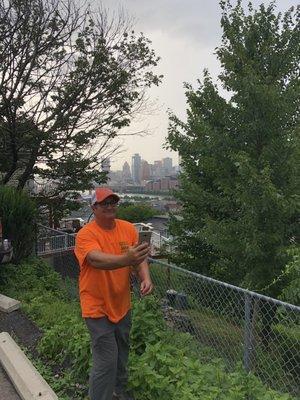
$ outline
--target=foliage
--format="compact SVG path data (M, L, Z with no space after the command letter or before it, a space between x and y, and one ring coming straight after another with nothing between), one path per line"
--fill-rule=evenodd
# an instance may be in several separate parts
M287 264L285 267L283 277L282 279L285 281L285 286L282 292L281 297L283 300L296 305L300 306L300 246L289 249L289 255L291 256L291 260Z
M2 222L3 232L3 237L11 240L13 247L15 261L17 262L26 257L32 254L36 235L35 223L37 214L35 203L29 197L26 192L9 187L1 186L0 189L0 218Z
M52 185L45 185L45 191L39 194L41 202L43 198L75 199L77 191L90 188L93 181L100 183L106 179L106 174L99 172L99 163L116 149L113 139L118 135L121 128L128 126L132 118L145 104L145 93L148 88L160 83L161 78L152 71L159 61L150 45L150 41L142 34L135 34L129 21L123 13L110 15L103 9L94 10L73 0L35 0L13 1L0 0L0 137L0 152L3 156L0 163L1 181L6 184L14 180L21 189L32 176Z
M24 261L19 265L8 264L3 266L0 283L0 292L12 297L17 298L22 302L23 309L43 331L43 336L38 345L40 359L35 358L34 363L56 392L60 399L82 399L87 389L88 373L91 360L90 353L90 341L88 332L81 317L78 301L70 300L69 293L60 277L48 264L41 260L32 258Z
M142 222L146 221L155 215L156 213L155 209L154 209L150 206L146 204L137 204L125 203L124 205L120 204L117 211L117 217L134 223L135 222Z
M276 393L275 391L267 390L259 380L251 374L247 374L240 369L232 373L226 373L222 364L217 362L204 365L196 358L191 358L184 355L184 350L163 342L159 342L152 346L148 346L145 352L142 356L132 355L130 362L131 368L131 386L138 395L140 400L160 400L163 392L165 400L172 400L177 397L187 400L209 400L213 399L226 400L242 400L246 399L259 400L285 400L292 399L289 395Z
M208 353L199 348L199 344L188 334L182 334L173 332L168 329L163 319L158 301L153 296L136 303L134 309L134 324L131 338L132 342L132 350L130 356L130 386L136 397L142 400L160 400L163 392L164 400L172 400L177 397L186 400L210 399L229 400L247 399L256 400L287 400L293 398L286 394L280 394L265 387L256 377L243 371L242 367L237 367L236 371L230 373L226 372L224 365L221 361L215 358L203 361ZM145 346L140 346L142 341Z
M147 345L153 345L159 341L163 337L163 332L164 322L162 314L158 306L157 300L152 296L135 302L133 310L133 319L131 333L131 347L134 353L138 355L143 354Z
M133 301L133 325L131 333L130 375L130 386L139 400L160 400L163 392L163 400L172 400L177 397L187 400L210 400L214 399L225 400L294 400L291 396L279 393L267 388L253 374L247 374L239 367L232 373L226 371L222 361L218 360L212 352L199 347L199 343L190 335L175 332L169 329L164 320L159 301L153 296ZM69 293L65 292L61 278L44 261L37 259L30 259L19 266L5 265L3 278L0 284L0 292L17 297L23 302L25 311L43 331L43 336L38 346L40 358L34 357L33 362L36 367L56 392L61 400L82 399L86 397L88 375L91 359L89 334L80 316L78 303L70 300Z
M32 301L35 296L47 297L48 292L53 296L57 298L61 298L60 283L60 276L43 261L36 258L29 258L22 261L19 265L9 264L1 266L0 291L11 297L16 297L26 305Z
M172 219L170 229L175 238L174 243L178 252L173 259L176 263L205 274L256 290L266 287L280 274L287 260L285 250L291 243L291 239L296 236L299 186L297 184L299 153L297 149L299 126L300 87L298 78L300 33L298 24L300 8L290 10L283 15L275 13L275 4L262 5L256 10L249 4L247 14L243 9L240 0L234 8L229 1L221 1L223 40L216 53L223 70L219 78L223 90L227 91L228 96L222 97L218 88L212 81L209 73L205 70L203 81L196 90L186 84L186 95L188 107L187 122L180 121L175 115L171 115L167 145L180 154L182 171L180 180L181 185L175 196L183 205L182 220ZM278 288L271 286L268 293L274 297L278 292Z

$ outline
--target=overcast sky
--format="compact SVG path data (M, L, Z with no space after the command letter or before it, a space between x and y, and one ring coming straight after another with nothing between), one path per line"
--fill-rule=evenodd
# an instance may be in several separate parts
M178 161L177 154L171 153L163 148L167 134L168 122L167 109L171 110L184 120L186 107L183 83L187 82L196 86L197 79L201 79L203 69L207 68L216 80L219 72L219 65L214 52L215 48L220 44L221 38L220 18L221 14L218 0L102 0L102 4L111 11L116 11L121 7L131 16L135 19L135 32L143 32L152 42L152 47L161 58L159 65L156 71L164 76L162 84L157 88L151 89L149 93L151 100L155 101L156 111L149 115L140 116L138 124L131 126L130 131L143 128L148 129L149 135L145 137L129 137L124 139L123 152L112 159L112 170L121 169L124 162L128 161L131 165L131 157L133 153L140 153L143 159L152 162L167 156L171 156L175 165ZM299 3L294 0L277 0L278 10L285 11L290 7ZM269 4L268 1L252 0L252 5Z

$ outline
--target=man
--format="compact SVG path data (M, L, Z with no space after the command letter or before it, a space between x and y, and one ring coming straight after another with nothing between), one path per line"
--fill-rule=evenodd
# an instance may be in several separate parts
M131 323L130 312L130 273L132 265L136 270L140 281L141 296L149 295L153 288L146 259L149 253L149 246L145 243L138 245L138 235L134 226L130 223L116 218L116 211L119 197L108 188L97 188L92 196L91 205L94 215L94 220L83 227L78 233L76 238L75 253L80 265L79 287L82 312L91 336L93 365L90 375L89 388L89 395L91 400L134 400L126 390L127 380L127 364L129 348L129 335Z

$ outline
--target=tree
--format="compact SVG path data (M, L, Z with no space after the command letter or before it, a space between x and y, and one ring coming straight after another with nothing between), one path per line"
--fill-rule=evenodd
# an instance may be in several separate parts
M117 214L118 218L126 220L132 222L145 222L154 216L156 213L155 209L146 204L132 204L127 202L125 203L120 205L118 209Z
M34 245L36 238L36 228L37 210L35 202L24 191L16 190L15 188L4 186L0 186L0 218L3 228L3 238L7 238L12 242L13 250L13 257L15 262L18 262L34 253Z
M276 289L270 284L280 273L286 261L286 249L296 235L296 214L298 189L297 185L298 165L297 146L299 139L300 83L299 79L300 51L300 33L299 26L300 8L289 10L283 15L275 13L275 4L262 5L256 10L249 4L247 14L243 9L239 0L234 8L229 1L221 1L223 37L222 42L216 53L223 69L219 77L222 89L228 93L224 98L206 70L197 90L186 84L186 96L188 105L187 122L180 121L175 115L171 115L168 138L168 147L179 152L182 161L181 186L177 193L177 197L183 205L182 220L172 220L170 228L176 239L177 251L174 261L200 272L257 290L262 290L268 285L267 293L275 295Z
M100 159L115 150L113 139L117 137L121 128L128 126L133 116L143 106L147 87L159 84L161 77L151 71L159 61L150 47L150 41L141 34L136 36L124 14L111 19L104 9L96 12L87 7L79 7L74 0L0 0L0 177L2 185L13 184L21 189L33 177L49 183L45 197L50 198L67 194L70 199L76 191L90 188L93 181L100 183L105 181L105 174L99 172Z

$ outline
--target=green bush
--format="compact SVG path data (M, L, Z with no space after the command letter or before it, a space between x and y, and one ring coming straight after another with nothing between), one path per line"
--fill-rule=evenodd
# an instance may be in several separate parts
M282 279L284 282L284 289L282 290L281 297L283 300L296 305L300 305L300 246L295 246L290 248L289 248L287 252L290 257L290 261L288 263L285 267L284 272Z
M164 320L157 301L155 297L151 296L152 297L147 297L141 300L137 300L134 302L131 335L131 347L134 352L139 355L145 351L146 345L156 344L163 336L164 332Z
M25 306L36 296L46 296L49 291L55 298L63 295L60 289L61 281L60 276L42 260L33 257L25 260L20 265L11 264L1 265L0 286L0 292L1 292L9 296L17 298L23 302Z
M3 228L3 237L11 240L14 250L14 259L17 263L22 259L32 254L36 237L36 224L37 210L34 201L22 190L17 190L14 188L7 186L0 186L0 216Z
M127 203L124 205L120 205L117 211L117 216L118 218L126 220L133 223L140 222L145 222L156 214L156 210L146 204L133 204Z
M78 301L70 300L70 282L65 283L61 278L45 261L35 258L30 258L18 265L8 264L2 266L2 272L0 282L0 293L22 300L22 308L43 332L43 336L38 345L39 359L33 360L36 367L57 393L60 399L78 399L82 400L87 389L88 375L91 359L89 334L82 319Z
M134 303L132 336L131 334L132 348L129 365L130 369L129 384L135 395L140 400L161 400L162 396L164 400L172 400L176 398L188 400L292 400L291 396L279 393L266 387L258 378L251 374L247 374L240 365L231 373L227 372L223 361L217 358L215 353L205 348L200 348L199 344L191 335L178 333L168 329L161 312L159 303L153 296Z

